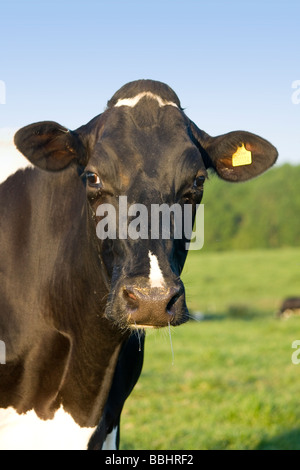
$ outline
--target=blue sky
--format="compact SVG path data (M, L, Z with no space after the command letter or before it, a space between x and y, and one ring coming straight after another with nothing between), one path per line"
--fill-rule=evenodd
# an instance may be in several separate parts
M272 141L280 153L279 163L289 162L300 164L300 105L292 104L292 83L300 79L300 0L271 1L267 0L238 1L232 0L96 0L2 0L0 8L0 80L6 84L6 104L0 104L0 128L14 129L38 120L54 120L73 130L104 110L107 101L117 89L127 82L141 78L150 78L166 82L176 91L188 116L209 134L216 135L238 129L254 132ZM0 164L6 158L0 145Z

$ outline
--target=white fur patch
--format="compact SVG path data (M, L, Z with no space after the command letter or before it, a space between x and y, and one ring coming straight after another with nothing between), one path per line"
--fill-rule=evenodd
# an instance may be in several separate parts
M157 287L160 288L164 287L165 283L164 282L164 278L161 269L160 269L157 257L154 255L149 251L150 266L150 270L149 279L151 288Z
M157 101L160 107L167 106L172 106L178 108L178 106L173 102L168 101L164 100L158 95L154 94L150 92L143 92L132 98L123 99L119 99L115 106L116 107L127 106L131 107L135 107L142 98L147 97L151 98Z
M54 419L45 421L38 418L34 411L30 411L20 416L12 407L5 409L0 409L0 450L87 450L87 446L90 438L95 428L82 428L76 424L70 414L66 413L62 407L56 412Z
M118 427L115 427L110 434L107 435L106 439L103 444L102 449L103 450L117 450L116 442L117 436Z

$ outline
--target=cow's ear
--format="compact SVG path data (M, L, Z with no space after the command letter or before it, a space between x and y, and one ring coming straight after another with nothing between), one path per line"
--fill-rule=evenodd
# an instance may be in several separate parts
M278 155L276 148L266 140L254 134L243 131L237 131L215 137L212 137L202 131L193 123L191 123L191 128L193 136L196 140L207 168L213 168L222 179L233 182L246 181L264 172L276 162Z
M42 169L50 171L57 171L62 170L68 166L71 162L76 160L81 165L85 165L86 151L83 143L79 135L75 132L73 132L54 122L47 121L29 125L19 130L15 135L14 142L19 151L34 165Z

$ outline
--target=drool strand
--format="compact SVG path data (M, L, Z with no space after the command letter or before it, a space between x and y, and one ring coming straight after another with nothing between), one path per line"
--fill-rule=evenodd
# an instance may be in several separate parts
M141 345L141 339L140 332L137 326L136 322L135 321L135 325L138 338L139 344L139 352L143 351L142 350Z
M168 328L170 341L172 356L172 366L174 366L174 351L172 342L171 331L170 322L168 322Z

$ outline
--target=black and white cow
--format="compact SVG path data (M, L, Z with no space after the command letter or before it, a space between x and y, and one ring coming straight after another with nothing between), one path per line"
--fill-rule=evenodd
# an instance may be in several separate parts
M118 212L121 196L126 196L128 205L141 204L148 208L153 205L192 205L194 219L196 207L201 201L208 169L212 169L223 179L233 182L245 181L267 170L277 159L277 150L263 138L241 130L213 138L201 130L186 116L175 93L165 84L149 80L140 80L126 85L113 96L104 112L74 132L54 122L42 122L30 125L18 131L15 137L16 146L34 166L13 175L0 186L1 215L0 222L0 339L6 345L6 363L0 366L0 448L31 449L98 449L117 448L119 441L119 419L124 402L133 388L142 370L144 329L180 325L188 319L183 283L180 278L187 254L185 235L174 237L174 224L169 238L149 236L134 239L122 236L101 238L97 235L97 227L107 213L99 215L104 204ZM122 217L120 213L115 222L119 230ZM137 328L140 336L131 333Z

